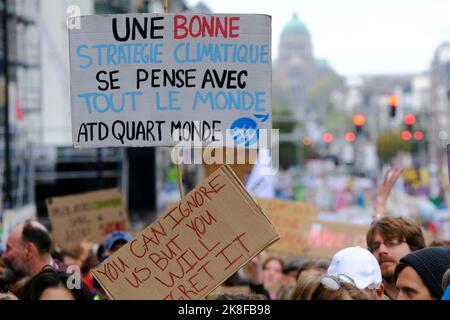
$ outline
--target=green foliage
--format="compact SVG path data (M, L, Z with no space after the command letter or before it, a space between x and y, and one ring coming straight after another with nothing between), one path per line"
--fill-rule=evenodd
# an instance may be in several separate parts
M327 116L325 124L325 130L334 134L342 134L346 131L352 128L352 118L346 114L342 111L329 104L327 107Z
M293 120L293 113L292 111L288 109L278 108L274 108L272 111L273 124L272 125L274 129L279 129L281 134L282 133L290 133L294 131L294 130L297 126L301 126L301 123L298 122L294 120L290 121L277 121L278 116L279 117L283 118L287 118L291 117Z
M397 154L397 153L401 151L410 152L411 148L411 143L402 140L400 132L392 132L386 131L388 132L382 132L378 135L377 140L377 154L380 159L386 162L391 161Z

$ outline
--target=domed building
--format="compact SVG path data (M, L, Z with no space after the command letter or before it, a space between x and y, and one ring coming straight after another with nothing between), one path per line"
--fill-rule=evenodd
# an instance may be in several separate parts
M290 20L285 26L282 31L279 46L279 54L277 60L274 64L274 90L278 90L289 95L289 106L294 109L297 114L303 115L308 108L308 102L307 91L309 86L319 78L334 73L324 59L316 60L313 53L313 47L310 33L305 24L301 21L295 12Z

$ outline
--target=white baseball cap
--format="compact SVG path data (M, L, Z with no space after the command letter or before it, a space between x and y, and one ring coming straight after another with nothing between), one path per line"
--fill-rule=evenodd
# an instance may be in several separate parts
M365 249L360 247L350 247L341 250L334 255L328 269L327 274L334 276L344 275L353 279L357 287L362 290L372 285L377 289L382 282L381 270L377 260L372 254L372 253Z

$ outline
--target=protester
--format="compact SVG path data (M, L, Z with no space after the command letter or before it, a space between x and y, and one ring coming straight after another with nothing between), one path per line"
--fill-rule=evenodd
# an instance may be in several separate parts
M337 277L329 275L323 275L321 276L312 276L306 277L301 281L299 281L291 297L291 300L370 300L370 296L365 291L358 289L352 279L341 277Z
M434 240L427 246L430 247L445 247L450 246L450 241L448 240Z
M104 255L108 256L112 254L118 250L129 241L133 238L132 237L128 232L122 231L114 231L108 235L104 243Z
M401 258L407 254L425 247L425 240L420 226L411 220L401 217L384 217L373 222L367 234L367 243L369 251L374 255L380 265L383 281L385 295L391 299L396 299L398 291L395 285L395 269Z
M292 260L287 263L283 269L283 275L282 286L278 293L279 300L285 300L289 298L292 294L292 292L295 288L297 281L297 275L298 271L305 263L309 261L305 258L297 258L299 259Z
M22 300L92 300L92 296L84 282L79 279L72 282L70 278L72 275L49 266L48 266L39 273L32 277L25 285L19 297Z
M326 274L338 277L343 276L352 279L358 289L364 290L375 300L380 300L383 298L384 288L382 282L381 270L377 261L373 255L367 250L360 247L350 247L341 250L334 255Z
M98 248L101 250L101 257L99 260L99 264L105 260L132 239L132 236L128 232L122 231L114 231L107 236L103 245ZM94 300L107 300L108 296L99 283L93 278L91 273L88 273L83 280L87 283L92 283L93 290L91 290L94 296Z
M29 220L22 224L15 226L8 238L5 252L2 257L7 267L15 273L17 279L27 276L32 276L40 272L44 266L49 265L62 270L66 268L61 262L56 260L51 257L52 240L50 234L44 226L38 222Z
M444 293L442 286L442 280L445 273L450 266L450 247L433 247L431 248L425 248L411 253L403 257L395 270L396 285L399 290L398 300L428 300L441 299Z
M212 299L209 300L265 300L269 299L264 295L258 294L246 294L240 293L234 294L224 293L218 295Z
M375 197L374 219L376 220L380 219L385 216L386 204L393 187L398 179L402 173L402 169L398 168L393 168L386 171L383 182L377 190L376 199Z
M313 276L317 276L325 274L328 268L329 264L330 263L326 260L322 259L317 259L319 260L312 259L303 264L303 265L298 271L296 276L297 282L302 280L307 277Z
M278 292L282 286L283 273L284 265L284 261L279 258L273 257L268 257L266 252L264 251L252 259L252 268L250 288L253 293L258 294L262 294L273 300L279 299Z

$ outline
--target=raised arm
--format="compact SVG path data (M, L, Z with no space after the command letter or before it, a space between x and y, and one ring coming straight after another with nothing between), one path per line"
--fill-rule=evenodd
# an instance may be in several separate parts
M403 169L398 168L388 169L385 174L383 184L378 188L375 201L374 214L374 219L376 220L381 218L384 216L384 212L386 207L386 203L394 185L401 174Z

